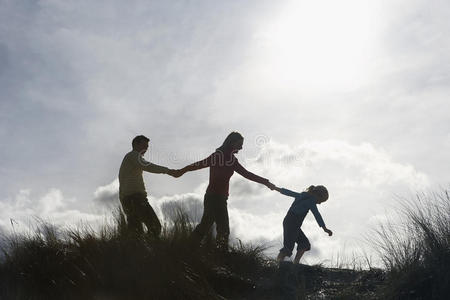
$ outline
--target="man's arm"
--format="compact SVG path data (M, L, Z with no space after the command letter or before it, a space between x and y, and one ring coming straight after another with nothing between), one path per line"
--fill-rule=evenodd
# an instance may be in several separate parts
M158 165L148 162L144 163L146 164L142 164L142 170L146 171L147 172L161 174L167 174L171 171L174 171L166 167Z
M138 167L142 170L150 173L163 174L168 174L173 176L173 174L172 174L175 170L170 169L166 167L155 164L147 161L144 157L140 156L138 156L138 162L137 160Z
M142 168L144 170L151 173L162 174L167 174L173 177L177 178L181 176L182 174L180 170L170 169L166 167L157 165L152 163L150 163Z

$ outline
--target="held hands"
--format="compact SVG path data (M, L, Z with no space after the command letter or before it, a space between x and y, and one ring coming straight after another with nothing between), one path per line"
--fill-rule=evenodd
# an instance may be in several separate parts
M184 170L180 169L174 170L176 169L171 169L166 173L169 175L175 178L177 178L183 175L185 172Z
M269 181L266 185L269 189L278 191L279 193L281 189Z

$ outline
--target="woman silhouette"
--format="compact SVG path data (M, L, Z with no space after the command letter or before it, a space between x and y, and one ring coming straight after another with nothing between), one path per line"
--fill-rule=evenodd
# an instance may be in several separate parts
M235 171L247 179L263 184L273 190L276 187L267 179L254 174L246 170L238 161L234 154L241 150L244 139L240 133L236 132L232 132L227 136L222 145L216 151L206 158L202 160L187 166L180 170L181 174L191 171L208 167L210 168L209 183L204 198L204 210L202 218L200 222L193 231L191 238L193 245L197 246L209 230L213 223L216 222L217 235L216 240L218 248L226 251L228 247L228 240L230 232L229 225L229 220L227 208L227 201L229 193L229 182L231 177Z

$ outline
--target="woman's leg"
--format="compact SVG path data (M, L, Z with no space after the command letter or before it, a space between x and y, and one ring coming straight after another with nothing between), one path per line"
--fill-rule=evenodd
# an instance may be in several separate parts
M217 247L222 250L227 251L228 249L228 244L230 231L229 224L229 219L227 207L227 197L221 196L215 198L215 200L214 218L216 223L217 228L217 234L216 239Z
M207 233L214 222L214 205L213 200L211 196L205 195L204 198L204 209L202 217L200 222L195 228L191 236L191 240L193 244L193 246L198 246L203 238Z

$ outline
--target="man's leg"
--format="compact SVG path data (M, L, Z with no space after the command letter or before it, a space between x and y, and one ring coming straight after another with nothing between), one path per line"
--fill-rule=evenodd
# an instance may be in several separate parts
M143 232L142 225L139 219L137 212L138 211L136 207L135 199L134 194L130 196L124 197L121 201L122 207L127 219L127 227L129 232L137 233L139 234Z
M217 233L216 240L217 246L220 250L227 251L228 249L229 236L230 232L229 223L229 219L227 207L227 197L217 197L214 212L214 216L217 227Z
M211 198L211 196L205 195L204 198L204 209L202 217L200 222L195 228L190 237L192 246L197 247L200 243L203 238L207 233L211 227L214 221L213 206L214 204Z
M148 233L157 238L160 236L162 227L160 222L156 214L151 206L148 202L147 198L146 198L142 200L141 205L141 213L140 211L141 221L146 225L148 232Z

